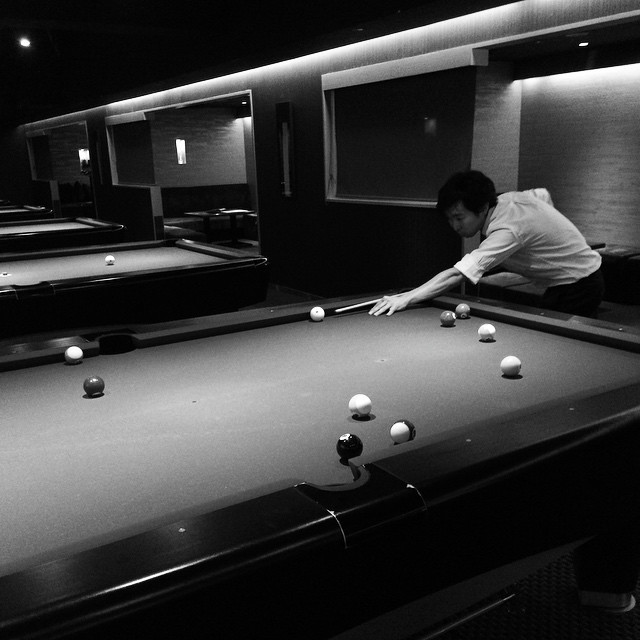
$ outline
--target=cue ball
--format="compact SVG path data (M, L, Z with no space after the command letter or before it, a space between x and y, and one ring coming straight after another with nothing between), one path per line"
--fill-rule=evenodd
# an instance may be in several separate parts
M72 364L77 364L82 362L83 356L83 352L81 348L77 346L71 346L65 350L65 359L67 363Z
M456 317L462 319L469 319L471 314L469 305L462 303L456 306L455 313Z
M415 426L409 420L400 420L393 424L390 429L390 436L394 443L398 444L410 441L414 439L416 434Z
M495 327L491 324L484 324L479 327L478 331L478 335L481 341L486 342L491 342L495 340L495 335L496 331Z
M360 438L354 434L347 433L339 437L336 446L336 450L341 459L344 460L350 459L361 455L363 450L363 444Z
M102 394L104 390L105 386L104 380L98 376L91 376L85 380L83 386L84 390L89 397L93 397Z
M511 377L517 376L520 372L522 364L518 358L514 356L506 356L501 362L500 367L502 372L504 376Z
M451 311L445 311L441 313L440 318L441 325L444 327L452 327L455 325L456 315Z
M372 409L372 405L371 401L369 397L363 394L356 394L350 399L349 404L349 410L353 413L358 415L362 417L366 416L370 413Z
M112 255L108 255L105 257L105 261L106 265L114 265L115 263L115 257Z
M312 321L319 322L323 320L325 316L325 312L322 307L316 306L311 309L310 313L310 317Z

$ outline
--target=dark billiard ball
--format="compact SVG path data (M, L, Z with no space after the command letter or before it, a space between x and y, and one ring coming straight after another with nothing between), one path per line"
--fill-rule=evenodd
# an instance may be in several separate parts
M455 325L456 316L454 312L450 311L444 311L440 316L440 322L443 327L451 327Z
M340 436L336 445L336 449L340 459L347 460L361 455L363 450L363 444L360 438L354 434L348 433Z
M94 397L103 393L105 386L104 380L98 376L92 376L84 380L83 386L84 390L89 397Z
M466 319L470 318L470 306L464 303L460 303L462 304L457 305L455 312L457 318Z
M390 436L394 443L398 444L410 441L414 439L416 435L416 430L414 425L409 420L400 420L393 424L390 429Z

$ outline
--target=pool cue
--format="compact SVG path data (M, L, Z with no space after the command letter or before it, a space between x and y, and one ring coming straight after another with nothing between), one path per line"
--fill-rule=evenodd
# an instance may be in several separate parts
M382 298L372 300L337 309L333 313L339 313L356 309L367 306L373 305L380 301Z

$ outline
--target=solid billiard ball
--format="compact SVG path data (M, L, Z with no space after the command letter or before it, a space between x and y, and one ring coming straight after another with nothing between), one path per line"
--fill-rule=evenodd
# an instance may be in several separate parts
M416 434L415 426L409 420L400 420L393 424L390 429L390 436L394 443L398 444L410 441L414 439Z
M317 306L311 309L310 313L310 317L312 321L319 322L323 320L325 316L324 308Z
M372 403L369 397L363 394L356 394L350 399L349 404L349 410L354 414L359 417L364 417L369 415L372 409Z
M71 346L65 350L65 359L67 363L72 364L78 364L82 362L83 356L83 352L81 348L77 346Z
M84 390L89 397L94 397L99 395L103 393L105 386L104 380L98 376L93 376L86 378L83 384Z
M105 258L105 264L110 266L115 264L115 257L112 255L107 255Z
M496 328L491 324L484 324L479 327L478 332L479 340L485 342L491 342L495 340Z
M441 325L444 327L453 327L455 324L456 317L453 311L445 311L441 313L440 318Z
M504 376L509 377L515 377L520 373L522 364L519 358L515 356L506 356L501 362L500 367L502 372Z
M347 433L340 436L336 445L336 450L341 460L347 460L361 455L363 450L363 444L361 440L356 434Z
M466 319L470 318L470 306L464 303L462 303L456 306L455 313L456 317L462 319Z

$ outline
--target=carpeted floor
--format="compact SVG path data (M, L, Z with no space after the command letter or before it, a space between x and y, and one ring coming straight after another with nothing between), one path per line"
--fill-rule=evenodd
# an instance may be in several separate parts
M514 586L515 596L504 604L448 632L435 636L440 640L640 640L640 605L627 614L607 614L581 607L577 601L571 556L567 554ZM415 636L409 640L421 640L429 635Z

